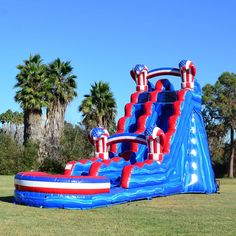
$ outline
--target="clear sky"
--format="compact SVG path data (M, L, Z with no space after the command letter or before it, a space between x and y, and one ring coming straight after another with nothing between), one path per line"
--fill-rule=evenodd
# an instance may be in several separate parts
M161 67L177 67L180 60L189 59L193 61L197 68L197 77L202 86L208 83L214 83L222 72L227 71L236 73L236 0L200 0L196 1L184 0L179 1L175 0L121 0L117 1L105 0L0 0L0 102L0 114L10 108L14 110L20 110L19 105L14 102L15 89L13 88L16 82L15 77L17 73L16 66L29 57L30 54L40 53L45 63L50 62L59 56L63 60L70 60L75 72L78 76L78 97L67 107L66 120L73 123L80 122L81 116L78 112L78 107L83 98L84 94L88 93L91 85L96 81L102 80L109 83L118 105L118 116L123 116L123 107L129 100L131 93L135 91L135 85L130 77L129 72L136 63L146 64L150 70ZM174 76L171 80L178 87L180 83Z

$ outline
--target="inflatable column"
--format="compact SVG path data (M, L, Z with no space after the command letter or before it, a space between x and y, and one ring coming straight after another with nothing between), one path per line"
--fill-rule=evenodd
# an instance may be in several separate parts
M139 64L132 69L130 73L132 77L136 83L136 91L147 91L148 89L148 83L147 76L148 70L147 66Z
M95 147L95 157L105 159L109 159L108 152L107 139L109 135L108 131L106 129L99 127L95 127L97 128L93 128L90 132L90 139L94 141L93 142Z
M194 89L194 77L196 74L196 68L192 62L193 61L187 60L182 60L179 64L180 74L181 72L181 77L182 81L181 86L182 89Z
M165 134L163 130L157 127L151 127L146 129L145 134L147 142L149 154L148 152L148 159L154 160L157 161L162 161L163 157L163 149L165 142Z

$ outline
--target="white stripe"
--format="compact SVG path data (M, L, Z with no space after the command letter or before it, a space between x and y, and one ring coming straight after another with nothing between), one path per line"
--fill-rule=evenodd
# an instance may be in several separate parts
M143 72L139 77L139 84L140 86L144 85L144 79Z
M158 161L159 159L159 154L153 154L153 160Z
M75 183L56 182L32 181L15 179L15 184L17 185L29 187L37 187L44 188L63 189L105 189L110 188L110 183L79 183L81 182Z
M103 144L102 143L102 139L98 140L99 144L99 148L98 152L104 152L102 150Z
M145 81L146 80L148 72L146 69L144 72Z
M198 176L196 174L192 174L191 177L191 182L187 185L185 186L188 187L194 184L198 181Z
M65 168L65 170L70 170L72 168L73 164L67 164Z
M183 73L183 81L186 82L187 80L187 74L185 70Z
M191 61L189 59L186 63L186 67L185 65L186 69L189 69L189 67L191 63Z
M107 152L107 136L104 136L103 145L103 152Z
M189 82L192 82L192 76L193 78L191 68L189 68L188 77L189 75Z
M159 127L155 127L152 133L153 140L154 139L157 137L158 137L157 134L159 132L160 128Z
M153 153L154 151L154 147L153 144L154 146L153 141L151 138L149 141L150 148L149 153Z
M145 85L139 85L139 89L142 91L145 90Z
M104 160L108 160L109 158L108 152L105 152L104 155Z

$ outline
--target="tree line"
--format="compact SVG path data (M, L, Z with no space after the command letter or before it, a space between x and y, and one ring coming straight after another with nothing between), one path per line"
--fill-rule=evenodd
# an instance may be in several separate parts
M85 95L83 100L78 107L78 111L82 113L82 120L76 126L65 122L65 114L67 106L77 95L77 78L69 61L63 61L58 58L46 65L39 54L32 55L21 64L17 66L19 72L16 76L17 82L15 86L16 90L15 100L20 104L23 112L14 112L9 110L0 115L0 119L2 126L0 137L0 144L15 147L3 152L0 146L0 161L5 163L9 170L10 163L15 167L26 169L35 169L52 171L62 171L66 162L75 159L86 158L92 155L92 147L87 140L88 133L93 127L98 126L104 127L111 133L115 132L116 127L115 120L117 112L117 105L108 83L101 81L92 84L89 93ZM232 73L227 72L222 74L214 85L207 84L203 88L203 115L207 130L209 146L214 168L217 176L224 176L227 174L232 178L235 174L235 138L236 92L236 75ZM13 150L16 154L12 155L8 164L9 154ZM15 168L14 171L6 172L0 170L0 174L9 173L15 173ZM23 166L18 163L20 162L25 164Z
M227 173L229 177L235 177L235 150L236 144L235 140L236 118L236 74L227 72L224 72L218 79L214 85L207 84L203 88L203 116L206 124L206 128L208 136L208 140L212 159L217 175L221 175Z
M10 109L7 110L7 111L1 114L0 115L0 121L2 125L2 132L9 135L15 139L19 144L23 144L23 113L21 112L16 111L14 112Z

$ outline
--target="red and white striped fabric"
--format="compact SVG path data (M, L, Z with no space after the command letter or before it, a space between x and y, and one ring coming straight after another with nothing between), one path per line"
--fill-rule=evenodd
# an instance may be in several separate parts
M107 130L103 128L99 127L95 127L97 128L92 129L90 133L90 136L93 141L94 141L95 151L95 157L105 159L109 159L108 150L107 141L109 134Z
M96 140L95 141L95 157L101 158L106 160L107 158L108 160L108 152L107 141L108 135L104 134L106 135L102 135L100 139Z
M20 172L15 177L15 186L16 190L21 191L34 192L38 192L52 194L92 194L105 193L110 192L110 181L108 177L102 176L90 177L92 176L75 176L57 175L53 175L41 172Z
M148 70L147 66L138 64L138 65L135 66L131 72L131 74L136 83L136 91L147 91L148 89L148 82L147 78Z
M192 61L188 60L184 60L179 63L179 64L182 81L181 86L182 89L194 89L194 77L196 74L196 68Z
M156 127L146 131L146 136L148 147L149 152L148 155L148 159L159 161L162 161L163 157L163 149L165 141L165 134L163 130L158 127Z

